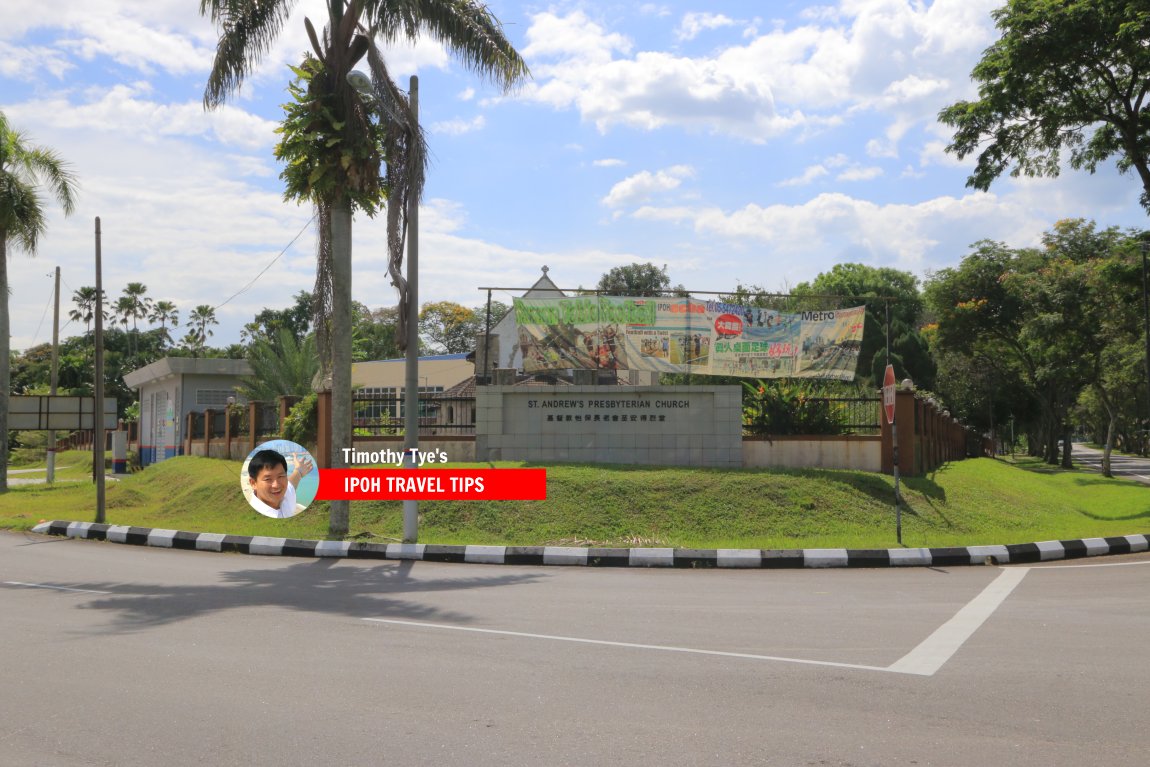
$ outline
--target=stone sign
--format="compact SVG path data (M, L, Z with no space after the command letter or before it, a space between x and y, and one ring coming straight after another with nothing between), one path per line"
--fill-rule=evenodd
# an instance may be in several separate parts
M511 460L660 465L737 467L742 465L741 388L733 386L486 386L477 388L476 457L478 461Z

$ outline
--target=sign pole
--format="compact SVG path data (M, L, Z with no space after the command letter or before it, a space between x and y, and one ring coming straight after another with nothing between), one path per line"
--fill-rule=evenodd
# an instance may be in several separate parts
M896 395L895 374L893 366L890 362L890 302L888 299L885 304L886 336L886 354L887 364L885 369L883 387L883 399L888 423L891 429L892 445L892 460L894 483L894 499L896 515L896 535L898 544L902 546L902 534L900 492L900 475L898 437L898 432L896 420Z
M902 545L902 531L901 514L900 491L900 480L899 457L897 423L892 418L891 422L892 434L892 445L894 488L894 499L896 514L896 537L898 545Z
M883 389L883 400L886 418L891 429L892 445L892 455L896 517L896 527L897 541L901 546L902 540L900 494L900 483L898 437L896 417L896 395L895 376L893 366L888 364L885 371Z

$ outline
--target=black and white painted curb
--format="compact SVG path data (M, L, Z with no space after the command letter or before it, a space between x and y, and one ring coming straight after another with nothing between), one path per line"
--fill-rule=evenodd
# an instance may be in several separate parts
M940 566L1035 563L1045 561L1150 551L1150 535L1138 535L1018 544L941 548L881 549L807 549L797 550L622 548L465 546L306 540L285 538L240 536L66 521L50 521L33 527L35 533L178 549L279 556L332 557L519 565L572 565L614 567L747 568L820 568L845 567Z

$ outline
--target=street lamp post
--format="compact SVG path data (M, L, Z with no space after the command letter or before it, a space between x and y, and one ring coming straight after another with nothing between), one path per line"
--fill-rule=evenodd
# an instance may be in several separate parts
M418 328L419 314L418 291L418 217L419 205L418 194L409 196L407 215L407 257L406 278L407 324L406 330L404 412L404 468L416 469L419 432L419 337ZM418 501L406 499L403 503L403 543L416 543L418 538ZM357 70L347 74L347 82L366 99L378 104L379 100L368 76ZM413 75L410 79L409 100L414 124L418 125L418 77Z

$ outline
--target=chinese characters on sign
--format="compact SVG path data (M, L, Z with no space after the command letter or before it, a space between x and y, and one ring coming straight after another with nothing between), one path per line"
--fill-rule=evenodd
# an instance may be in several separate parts
M576 298L514 299L519 343L527 373L564 369L629 369L671 373L695 373L759 378L788 377L853 380L863 333L865 307L785 314L774 310L686 298L637 298L601 296Z

